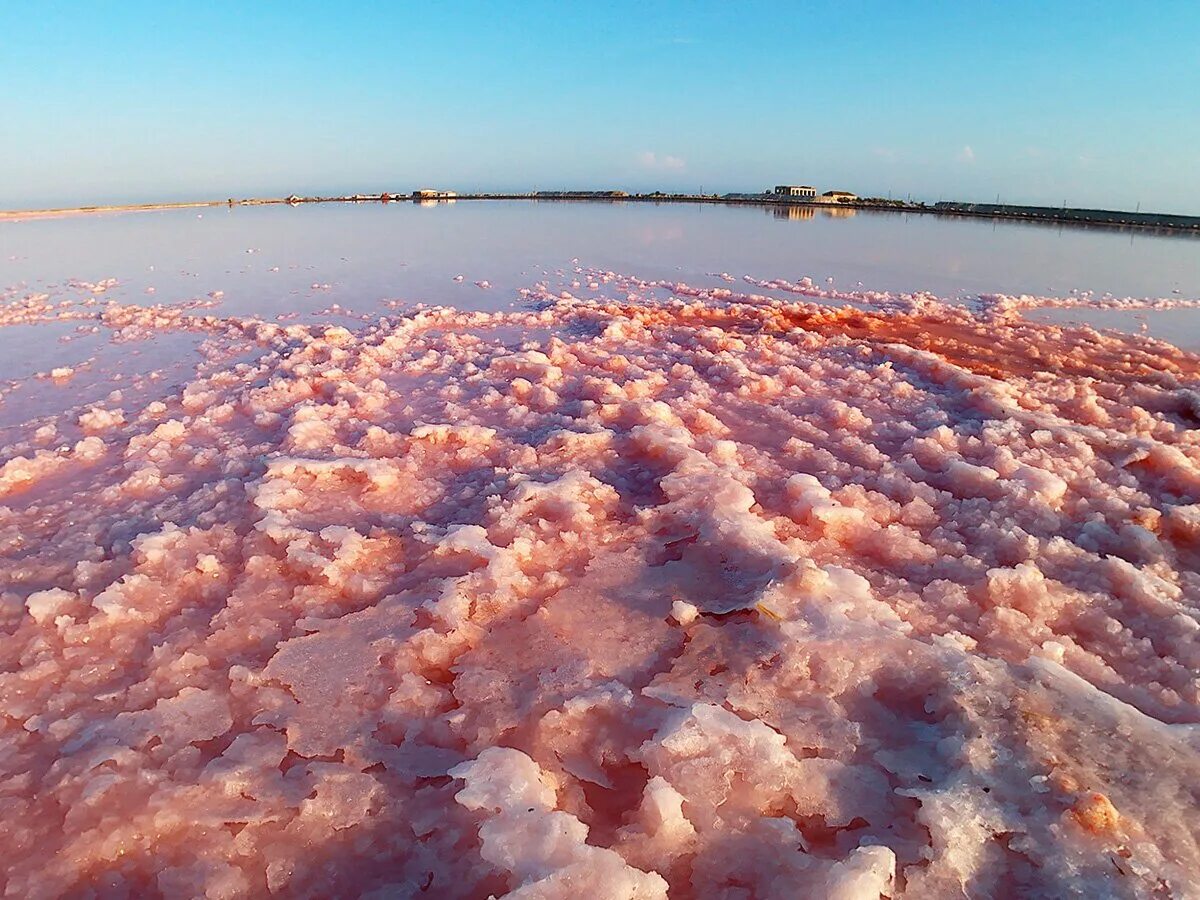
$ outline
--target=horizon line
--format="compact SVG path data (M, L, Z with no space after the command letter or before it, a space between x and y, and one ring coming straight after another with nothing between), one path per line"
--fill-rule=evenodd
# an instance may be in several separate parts
M283 197L254 197L119 204L104 204L9 210L0 210L0 221L15 221L117 212L163 211L176 209L345 202L369 202L374 203L502 199L591 200L617 202L622 200L765 205L799 205L830 209L855 209L1011 219L1052 223L1142 228L1200 233L1200 215L1135 211L1089 207L1050 206L939 200L936 204L919 201L850 195L855 199L843 202L815 200L764 192L687 193L651 192L628 192L620 188L563 190L455 192L447 190L423 188L410 191L307 196L293 193Z

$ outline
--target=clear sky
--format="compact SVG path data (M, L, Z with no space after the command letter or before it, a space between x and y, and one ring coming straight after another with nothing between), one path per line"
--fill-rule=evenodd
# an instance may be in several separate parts
M0 208L362 190L581 188L758 190L781 181L876 195L1098 206L1200 213L1200 1L1130 2L722 2L427 2L413 3L136 0L73 2L6 0L0 4Z

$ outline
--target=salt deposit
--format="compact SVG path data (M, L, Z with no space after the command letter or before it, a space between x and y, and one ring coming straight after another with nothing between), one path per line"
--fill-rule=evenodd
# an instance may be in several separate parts
M427 307L318 325L219 315L218 298L138 307L107 299L117 281L71 282L69 296L9 294L0 308L0 325L77 320L127 347L173 335L194 336L201 365L175 385L132 369L91 397L31 413L0 453L0 791L0 880L6 896L687 898L1200 897L1200 359L1157 340L1023 320L1034 299L987 297L955 306L930 295L833 290L805 281L746 279L767 294L671 283L576 267L565 283L528 287L520 311L486 313ZM93 368L49 367L44 391L81 391ZM1073 296L1060 305L1132 303ZM1146 310L1190 301L1141 301Z

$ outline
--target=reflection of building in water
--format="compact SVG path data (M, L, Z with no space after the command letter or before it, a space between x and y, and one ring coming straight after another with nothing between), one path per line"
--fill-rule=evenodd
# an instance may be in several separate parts
M813 199L817 195L814 187L806 185L776 185L773 190L774 195L793 197L803 199Z
M808 220L814 218L815 212L811 207L794 205L774 205L772 208L773 216L778 219L793 220Z
M848 218L856 215L856 210L851 208L840 208L835 207L822 210L823 215L833 218Z

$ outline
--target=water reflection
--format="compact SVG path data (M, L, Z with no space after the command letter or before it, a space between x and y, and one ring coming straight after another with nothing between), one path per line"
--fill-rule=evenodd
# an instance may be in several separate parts
M809 220L815 218L815 211L810 207L804 206L782 205L777 205L770 208L774 218L785 220Z
M818 212L825 218L845 219L855 217L857 210L843 207L817 208L811 206L779 204L771 206L770 211L773 217L780 220L803 221L815 219Z
M927 290L946 297L979 292L1065 294L1074 289L1154 297L1200 296L1200 261L1196 238L1164 238L1142 232L1135 239L1110 229L1056 228L1039 224L789 205L767 207L640 202L486 201L456 204L431 199L441 215L412 203L314 204L162 211L0 223L0 286L57 294L67 279L119 279L107 296L126 303L173 302L223 291L221 312L243 315L304 314L334 304L365 311L382 299L401 299L475 308L507 307L515 291L572 263L702 284L711 272L812 279L893 291ZM479 290L472 283L487 280L492 290ZM802 219L804 228L783 223Z

